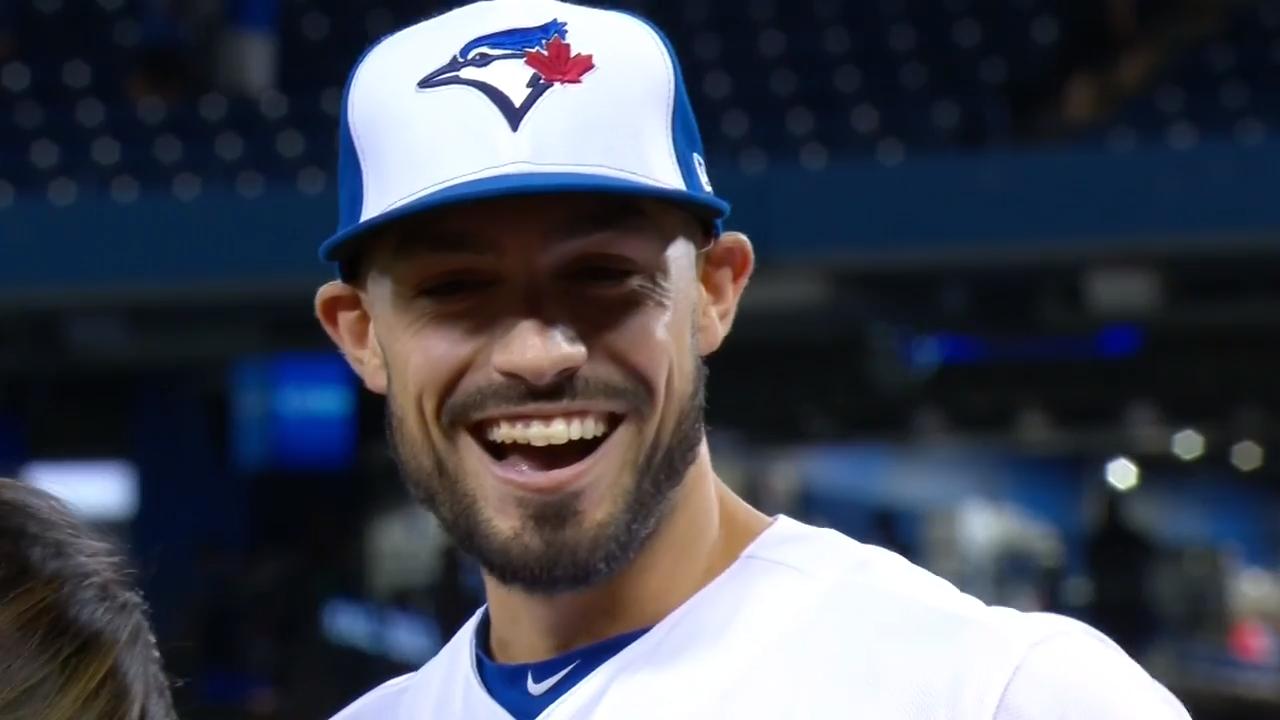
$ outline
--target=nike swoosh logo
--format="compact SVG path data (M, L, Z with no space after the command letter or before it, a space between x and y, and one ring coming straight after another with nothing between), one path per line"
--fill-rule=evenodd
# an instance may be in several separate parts
M554 675L540 682L535 682L533 678L532 671L530 671L527 677L527 691L534 696L540 696L548 691L572 670L580 661L576 661Z

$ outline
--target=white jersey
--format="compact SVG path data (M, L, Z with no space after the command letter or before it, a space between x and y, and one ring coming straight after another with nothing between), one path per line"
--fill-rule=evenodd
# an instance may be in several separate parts
M1188 720L1180 703L1107 638L1079 622L1061 616L991 607L889 551L780 516L731 567L658 624L582 680L541 714L538 720L763 718L866 718L896 720ZM336 716L335 720L512 719L489 695L477 675L474 646L479 613L421 670L381 685Z

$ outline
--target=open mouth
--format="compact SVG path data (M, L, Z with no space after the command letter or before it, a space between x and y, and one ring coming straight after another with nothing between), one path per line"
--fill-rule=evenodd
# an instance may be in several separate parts
M559 416L497 419L480 422L468 428L477 442L496 463L507 468L524 472L546 472L569 467L583 461L595 453L622 421L623 416L612 413L579 413Z

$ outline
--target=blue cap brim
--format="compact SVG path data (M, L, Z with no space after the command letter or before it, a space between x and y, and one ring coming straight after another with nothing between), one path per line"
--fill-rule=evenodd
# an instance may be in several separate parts
M479 200L506 197L564 193L603 193L657 199L683 205L692 212L713 222L717 235L721 230L721 222L729 214L730 204L710 194L658 187L638 182L583 173L538 173L499 176L466 182L429 194L340 231L325 241L320 247L319 256L324 262L338 262L348 255L354 243L369 232L398 220L428 211Z

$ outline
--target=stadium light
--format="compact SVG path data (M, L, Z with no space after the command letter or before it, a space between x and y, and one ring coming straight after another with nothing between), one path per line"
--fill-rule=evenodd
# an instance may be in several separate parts
M1134 461L1126 457L1121 456L1109 461L1105 468L1105 478L1109 485L1119 492L1126 493L1135 489L1141 483L1141 474L1140 469Z
M1243 440L1231 446L1229 457L1231 464L1243 472L1251 472L1260 468L1264 461L1264 449L1257 443L1251 440Z
M1170 446L1171 452L1180 459L1186 461L1193 461L1203 456L1206 446L1205 437L1195 429L1187 428L1176 433L1172 436Z

